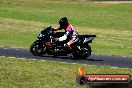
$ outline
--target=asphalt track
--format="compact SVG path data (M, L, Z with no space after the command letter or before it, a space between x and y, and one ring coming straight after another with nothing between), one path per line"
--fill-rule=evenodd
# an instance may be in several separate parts
M72 63L78 63L83 64L94 65L109 66L115 67L126 68L132 68L132 57L128 57L112 56L96 55L92 55L85 60L73 60L72 58L68 57L55 57L57 58L50 56L46 56L42 57L34 56L30 53L28 49L16 48L4 47L0 47L0 56L13 57L21 58L32 59L42 60L55 61L61 62Z

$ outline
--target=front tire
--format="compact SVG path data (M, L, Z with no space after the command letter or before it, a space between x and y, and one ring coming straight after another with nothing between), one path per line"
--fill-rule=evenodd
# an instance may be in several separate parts
M44 48L42 42L40 40L36 40L30 47L30 52L35 56L41 56L43 53L44 55L43 50Z

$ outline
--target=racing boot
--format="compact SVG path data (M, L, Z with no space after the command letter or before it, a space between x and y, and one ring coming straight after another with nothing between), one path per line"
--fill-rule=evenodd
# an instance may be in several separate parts
M68 54L71 53L72 49L72 47L70 45L64 44L63 52Z

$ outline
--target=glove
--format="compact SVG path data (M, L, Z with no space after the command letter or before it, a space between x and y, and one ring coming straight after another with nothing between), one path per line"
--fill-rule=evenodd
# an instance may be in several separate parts
M59 39L60 38L53 38L53 42L57 42Z
M53 28L54 31L57 31L57 28Z

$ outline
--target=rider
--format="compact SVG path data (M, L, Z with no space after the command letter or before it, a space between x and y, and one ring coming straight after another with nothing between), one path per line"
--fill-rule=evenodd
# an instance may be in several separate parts
M65 45L64 43L64 47L68 47L66 48L71 49L71 46L70 45L78 41L79 40L78 37L78 33L76 29L70 24L69 25L68 21L66 17L64 17L60 19L59 22L60 26L56 29L54 30L58 31L56 30L60 30L64 29L65 30L65 34L59 38L58 37L58 41L63 41L67 39L68 37L69 39L68 41Z

